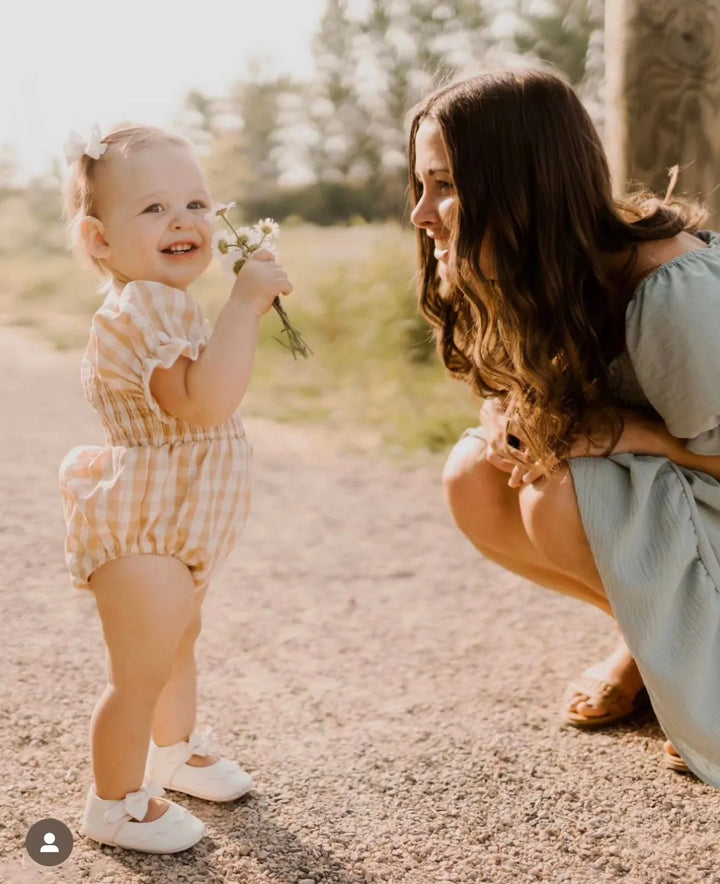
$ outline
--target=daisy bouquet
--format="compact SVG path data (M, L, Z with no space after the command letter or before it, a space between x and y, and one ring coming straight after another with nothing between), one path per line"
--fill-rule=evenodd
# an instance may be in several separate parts
M274 251L276 240L279 234L279 225L269 218L259 221L251 227L241 227L236 229L227 217L228 211L235 207L235 202L218 206L211 217L213 222L220 217L229 230L216 233L213 238L214 250L223 265L233 276L237 274L252 254L260 248ZM273 300L273 307L278 314L282 323L282 333L286 335L287 343L279 338L275 339L290 350L295 360L299 354L307 358L312 352L299 333L291 324L278 296Z

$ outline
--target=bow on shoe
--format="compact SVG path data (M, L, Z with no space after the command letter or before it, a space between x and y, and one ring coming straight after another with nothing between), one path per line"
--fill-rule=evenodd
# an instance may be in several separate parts
M163 796L166 792L156 781L150 781L139 790L128 794L106 813L105 819L108 824L120 821L126 815L141 822L147 813L150 799Z
M188 743L188 759L194 755L203 756L213 755L211 741L212 727L206 726L200 730L193 732L190 737Z
M67 164L71 165L85 155L97 160L104 154L107 148L107 144L102 143L102 136L99 126L96 122L93 127L89 138L86 140L75 131L71 129L63 145Z

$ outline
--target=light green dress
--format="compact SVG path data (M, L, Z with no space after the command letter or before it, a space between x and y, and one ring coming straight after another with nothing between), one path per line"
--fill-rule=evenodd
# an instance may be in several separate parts
M575 458L570 463L583 524L608 598L629 647L639 667L660 725L693 772L704 781L720 789L720 482L704 473L679 467L663 457L621 454L609 457ZM626 352L612 364L618 403L627 407L650 406L661 416L672 434L686 440L694 453L720 456L720 235L703 230L700 235L709 248L683 254L660 267L641 282L626 311Z

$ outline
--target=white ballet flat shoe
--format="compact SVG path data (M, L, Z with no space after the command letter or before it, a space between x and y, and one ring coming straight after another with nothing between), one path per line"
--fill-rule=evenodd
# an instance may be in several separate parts
M100 843L148 853L161 854L173 853L188 849L197 843L205 833L205 824L179 805L171 802L162 817L150 822L141 822L147 812L150 798L161 797L165 792L157 783L149 782L140 790L128 794L121 800L109 800L98 798L93 784L88 794L81 833Z
M210 728L201 731L194 732L188 741L181 741L170 746L160 747L151 740L147 766L148 776L166 788L206 800L218 802L226 802L234 800L245 794L253 788L253 781L250 775L240 768L236 762L222 758L212 765L201 767L192 766L186 763L194 755L204 756L216 754L210 750Z

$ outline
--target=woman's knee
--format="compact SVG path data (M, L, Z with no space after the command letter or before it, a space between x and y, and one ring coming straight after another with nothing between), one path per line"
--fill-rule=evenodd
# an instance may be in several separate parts
M573 573L583 569L591 555L583 527L571 472L568 466L564 466L555 471L551 476L524 487L519 494L520 510L527 533L534 546L547 560L568 573Z
M442 483L447 506L457 526L478 548L499 549L498 543L503 544L512 525L512 509L517 507L517 492L507 486L509 476L487 462L484 457L486 443L481 439L469 436L459 440L449 455L442 474Z

